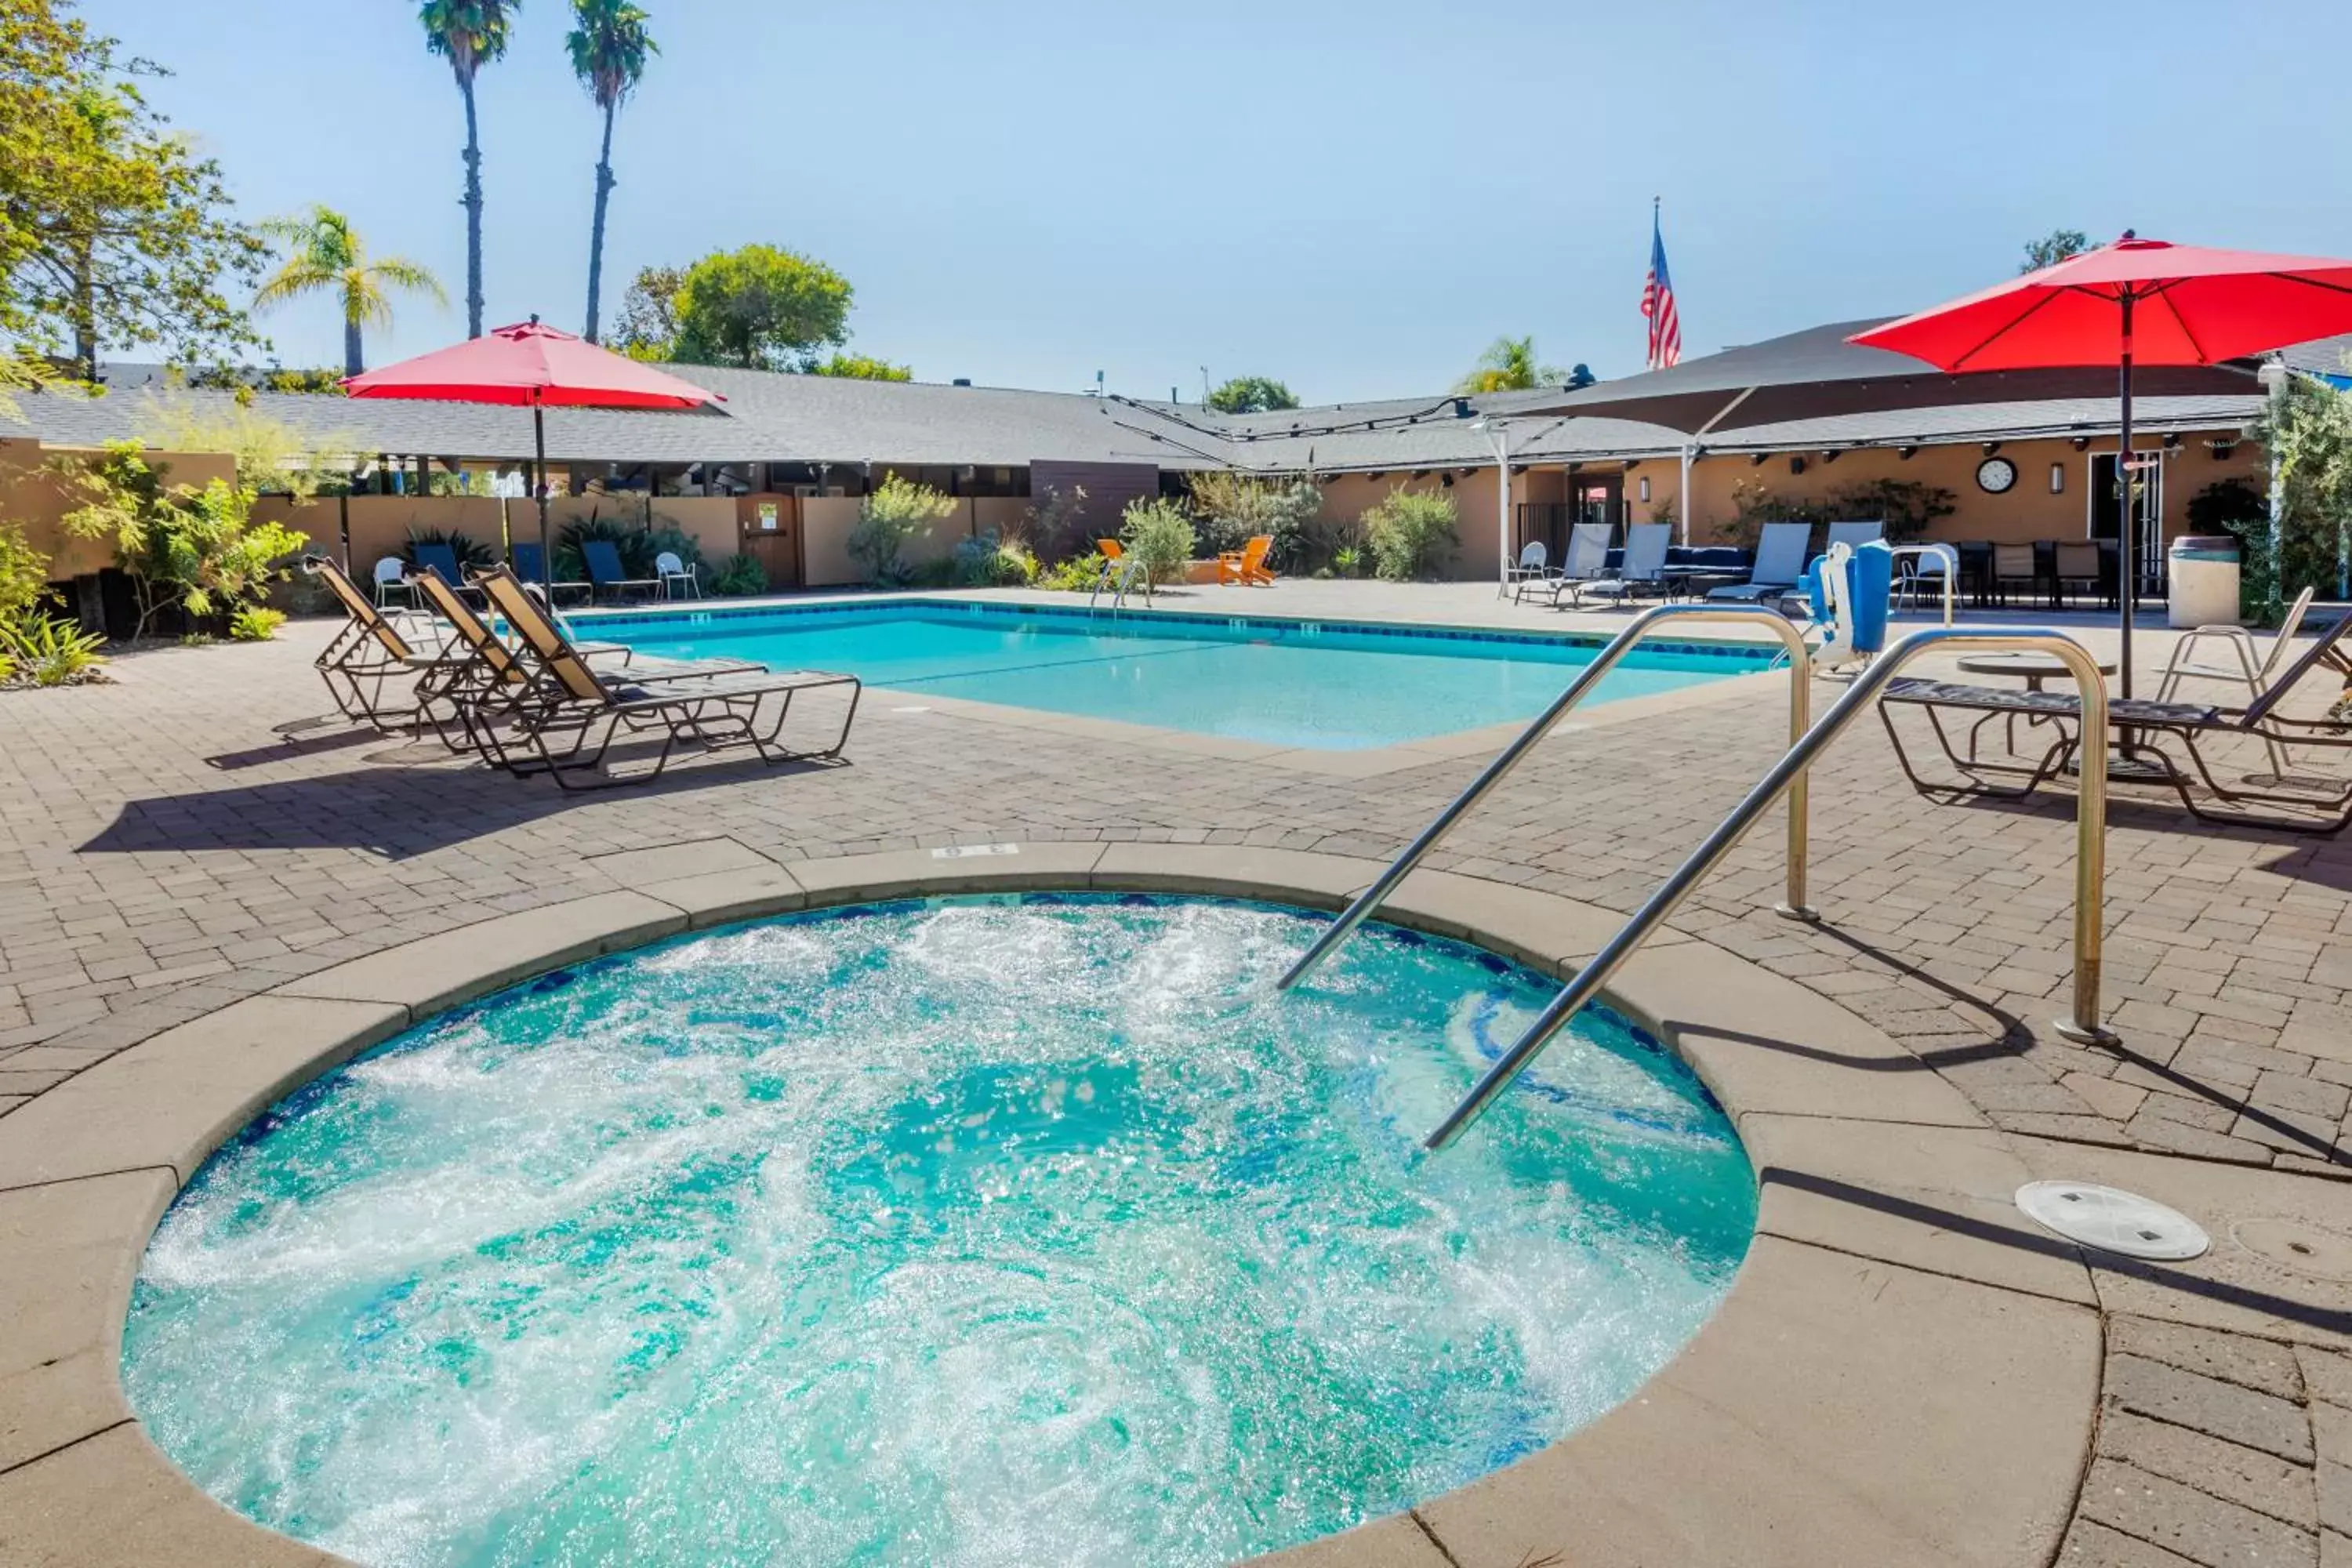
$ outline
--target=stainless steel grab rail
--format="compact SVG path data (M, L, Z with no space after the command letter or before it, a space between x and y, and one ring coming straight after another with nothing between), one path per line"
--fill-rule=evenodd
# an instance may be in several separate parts
M1291 989L1360 925L1470 808L1490 793L1564 715L1582 701L1633 647L1665 622L1764 625L1773 629L1786 645L1790 662L1790 743L1795 746L1810 729L1810 651L1801 633L1782 615L1763 608L1700 605L1659 605L1643 613L1611 640L1544 712L1532 721L1404 851L1371 886L1353 902L1278 982L1278 989ZM1788 918L1809 921L1817 918L1806 904L1807 802L1804 781L1800 777L1790 791L1789 843L1786 899L1777 910Z
M1459 1137L1518 1076L1770 805L1801 781L1810 763L1864 710L1901 668L1921 654L1958 641L1974 651L2041 651L2058 657L2068 667L2081 693L2079 754L2103 759L2107 725L2107 693L2095 660L2074 641L2055 632L1932 627L1908 636L1890 647L1844 693L1818 724L1802 737L1565 988L1426 1140L1425 1148L1441 1151ZM2106 773L2102 766L2081 771L2077 799L2076 889L2073 1014L2055 1027L2077 1041L2113 1041L2099 1017Z

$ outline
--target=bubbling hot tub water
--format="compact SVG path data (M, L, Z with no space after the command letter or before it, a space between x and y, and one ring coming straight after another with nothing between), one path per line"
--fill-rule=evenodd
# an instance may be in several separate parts
M1694 1331L1731 1281L1754 1226L1753 1181L1727 1122L1685 1068L1618 1018L1591 1013L1453 1151L1425 1157L1415 1143L1549 994L1551 983L1466 947L1370 925L1306 990L1281 995L1271 983L1318 929L1300 912L1227 900L1039 895L871 906L706 934L549 976L415 1030L279 1104L203 1170L157 1230L134 1293L122 1367L133 1406L162 1448L220 1500L262 1522L369 1563L1213 1563L1298 1542L1412 1504L1542 1447L1622 1399Z

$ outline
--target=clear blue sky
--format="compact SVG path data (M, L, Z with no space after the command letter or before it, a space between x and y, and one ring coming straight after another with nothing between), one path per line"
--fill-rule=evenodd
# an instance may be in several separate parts
M1150 396L1249 371L1281 376L1310 402L1442 389L1498 333L1534 332L1545 359L1617 376L1641 368L1650 196L1661 194L1687 355L1827 321L1919 308L2012 272L2023 241L2060 226L2324 255L2352 255L2342 62L2352 56L2352 12L2336 0L2184 4L1601 4L1185 0L1166 5L830 0L646 0L663 51L619 125L604 309L608 321L635 268L761 239L833 264L856 284L855 349L912 363L919 378L1078 390L1102 369L1112 390ZM446 64L425 54L413 5L397 0L85 0L90 20L179 73L152 96L222 162L243 209L257 216L320 200L352 213L373 245L427 262L450 288L450 310L411 302L373 363L463 335L462 111ZM488 317L581 324L597 120L563 58L566 0L525 0L509 57L482 74ZM324 304L267 319L285 363L339 363L340 328Z

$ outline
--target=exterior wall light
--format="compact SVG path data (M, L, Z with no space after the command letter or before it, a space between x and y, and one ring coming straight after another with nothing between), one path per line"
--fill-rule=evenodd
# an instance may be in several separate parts
M2049 491L2053 495L2063 494L2065 487L2065 465L2059 461L2053 461L2050 466L2049 476Z

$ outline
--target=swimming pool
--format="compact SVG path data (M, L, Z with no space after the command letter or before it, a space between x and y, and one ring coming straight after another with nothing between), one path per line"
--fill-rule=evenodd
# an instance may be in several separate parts
M855 673L872 685L1302 748L1357 751L1531 717L1550 701L1603 642L1597 637L1158 612L1089 613L1059 607L899 599L874 605L678 611L575 616L581 633L665 656L742 658L780 668L820 668ZM1643 645L1601 683L1595 702L1653 694L1770 668L1780 650L1750 644L1678 641Z
M200 1170L150 1243L125 1333L123 1383L147 1433L214 1497L263 1522L377 1567L553 1562L1208 1564L1314 1537L1454 1488L1560 1436L1625 1397L1693 1333L1728 1287L1753 1234L1756 1189L1730 1124L1683 1065L1618 1016L1591 1009L1454 1150L1427 1157L1415 1142L1546 1000L1557 983L1465 946L1370 924L1301 991L1276 993L1271 981L1322 927L1301 911L1229 900L1038 894L874 905L751 923L554 973L411 1031L281 1102Z

